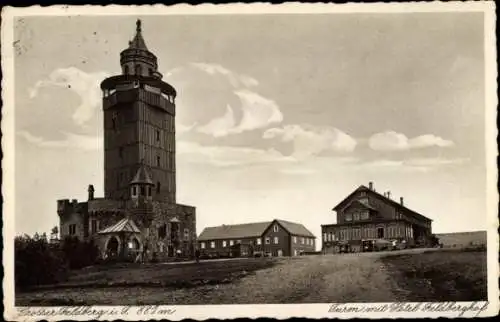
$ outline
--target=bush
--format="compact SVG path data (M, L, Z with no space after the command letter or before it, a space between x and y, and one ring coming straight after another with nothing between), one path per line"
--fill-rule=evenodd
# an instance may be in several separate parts
M27 235L15 238L15 286L22 289L32 286L47 284L52 284L64 281L68 277L70 269L76 269L95 264L98 257L98 249L92 241L88 242L82 242L75 238L67 238L61 244L57 243L49 243L45 235L40 236L36 233L33 238Z
M57 245L49 244L45 238L39 238L37 234L33 239L27 235L15 238L15 281L16 287L25 288L34 285L48 284L60 282L67 278L68 272L68 266L65 260L64 254Z
M92 240L88 242L84 242L80 241L75 237L69 237L65 238L62 244L62 248L64 253L64 256L68 263L71 269L77 269L92 265L96 263L99 255L99 251L97 247Z

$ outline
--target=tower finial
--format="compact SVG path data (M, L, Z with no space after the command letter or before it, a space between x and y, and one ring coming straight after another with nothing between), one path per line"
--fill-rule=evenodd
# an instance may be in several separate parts
M136 30L137 32L141 32L141 20L139 19L137 19L136 24Z

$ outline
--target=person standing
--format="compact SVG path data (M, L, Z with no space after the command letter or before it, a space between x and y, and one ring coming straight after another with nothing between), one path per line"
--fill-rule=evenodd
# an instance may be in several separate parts
M197 249L196 248L195 253L196 262L199 263L200 253L199 249Z

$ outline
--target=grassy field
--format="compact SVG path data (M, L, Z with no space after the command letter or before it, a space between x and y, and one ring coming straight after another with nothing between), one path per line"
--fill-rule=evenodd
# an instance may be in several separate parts
M410 250L397 252L309 256L294 258L261 258L168 265L158 264L129 266L93 267L76 272L66 284L51 288L16 294L16 305L91 305L200 304L304 303L363 302L428 301L478 300L486 298L486 252L469 252L434 250L428 253L421 250Z
M470 301L485 300L487 296L486 279L487 275L486 268L486 252L475 251L445 250L438 252L425 253L419 256L403 255L385 257L381 259L394 273L393 277L397 282L400 290L399 295L402 299L406 298L410 301L427 301L431 298L436 301Z

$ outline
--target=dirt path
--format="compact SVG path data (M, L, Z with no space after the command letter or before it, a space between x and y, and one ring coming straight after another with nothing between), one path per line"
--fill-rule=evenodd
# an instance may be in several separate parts
M226 284L206 285L189 288L157 287L125 287L49 290L33 293L19 294L17 298L19 305L33 305L49 301L52 305L63 304L60 300L72 305L86 304L117 305L174 304L231 304L276 303L318 303L353 302L393 302L403 298L408 291L397 283L397 274L385 267L381 257L387 254L377 253L368 254L353 254L312 256L284 259L274 266L260 269L231 283Z

